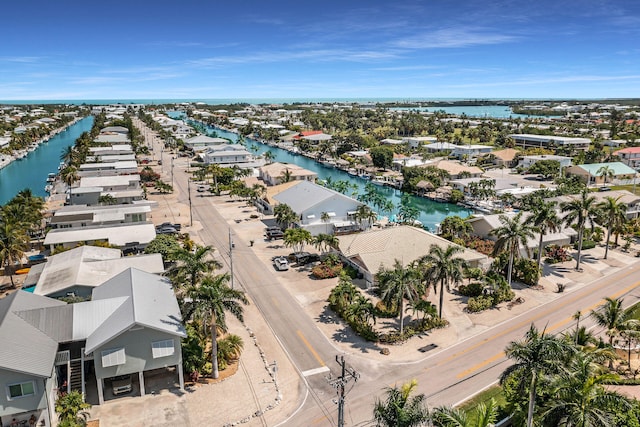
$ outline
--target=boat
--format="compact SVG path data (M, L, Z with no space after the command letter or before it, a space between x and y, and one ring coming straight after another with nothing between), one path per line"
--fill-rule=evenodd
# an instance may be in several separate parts
M15 273L17 275L29 274L30 268L21 268L23 269L16 270Z
M50 183L54 182L56 178L56 174L54 173L49 173L46 181Z
M348 174L352 176L358 176L357 170L353 168L349 168L347 171Z
M371 180L371 175L367 173L363 173L358 176L361 178L367 180Z
M380 186L384 186L388 183L387 182L377 177L371 180L371 182L372 184Z

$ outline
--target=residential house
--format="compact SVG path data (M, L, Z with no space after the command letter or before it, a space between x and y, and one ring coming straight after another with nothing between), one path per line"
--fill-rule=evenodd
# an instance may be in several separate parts
M118 249L92 246L82 246L48 257L46 262L32 266L23 284L23 288L35 286L33 293L56 298L72 295L85 298L90 297L93 289L114 276L129 268L135 268L149 273L161 274L165 271L161 254L151 254L132 256L123 256L122 251Z
M544 160L554 160L559 162L561 169L572 165L572 157L561 156L557 155L525 155L520 158L519 166L527 169L537 162Z
M124 161L105 162L97 163L89 163L81 164L79 168L78 174L80 177L87 176L110 176L132 174L137 173L137 162L134 160L128 160Z
M472 160L477 158L480 156L488 154L492 152L493 148L492 146L481 145L475 144L470 144L468 145L459 145L451 152L451 156L452 156L460 160Z
M628 147L621 150L615 151L613 154L619 157L623 163L632 168L637 170L640 166L640 147Z
M396 260L406 266L429 252L431 245L435 244L443 248L457 245L449 241L420 228L407 225L366 231L362 233L339 236L339 251L343 260L360 272L363 276L369 289L375 282L375 275L382 267L392 269ZM464 249L459 256L468 261L473 267L486 266L489 261L487 256L469 249Z
M108 126L100 130L100 134L110 134L117 133L126 135L129 133L129 129L125 127L121 126Z
M25 422L34 414L38 425L50 426L56 423L55 400L59 392L79 391L85 397L89 388L97 389L98 404L115 397L110 389L104 387L113 383L115 377L126 375L133 379L134 393L142 396L146 394L145 374L159 373L178 389L184 389L182 366L181 339L186 336L179 308L170 283L163 277L130 268L113 277L93 290L91 301L67 304L58 300L22 291L16 292L0 300L0 334L4 349L0 356L0 383L4 384L6 393L0 394L0 422L8 426L14 419ZM94 370L95 376L87 375Z
M48 247L52 252L58 246L68 249L84 244L108 244L113 247L124 248L135 246L142 249L156 237L156 231L153 223L134 223L132 224L122 224L107 226L99 226L50 230L45 237L43 244Z
M596 198L597 203L604 201L607 197L611 197L626 205L626 216L628 219L632 219L640 217L640 197L627 190L612 190L610 191L589 193ZM559 205L579 196L575 195L563 195L565 196L560 196L549 199L557 202Z
M144 198L144 192L140 185L140 174L136 174L108 176L96 175L98 176L85 176L81 177L78 187L71 188L67 196L67 203L74 205L98 205L101 196L109 195L116 199L117 204L132 203L140 201Z
M147 223L147 216L151 211L152 207L156 206L157 202L142 202L134 204L102 205L69 205L63 206L53 212L53 216L47 221L51 229L63 229L120 224L143 223Z
M287 180L292 181L300 181L304 180L314 182L317 178L317 174L294 164L290 164L276 162L262 166L259 170L259 178L263 180L269 186L277 185Z
M107 133L101 133L93 140L97 143L118 144L127 144L131 142L130 138L129 138L128 134L125 134L117 132L111 132Z
M583 138L567 137L551 135L518 134L517 134L508 135L515 141L517 146L521 146L523 149L530 148L547 148L551 149L563 147L568 148L572 148L578 150L588 150L592 140L588 138Z
M118 144L120 145L101 146L93 147L89 147L89 151L91 155L96 157L112 155L120 155L135 154L130 144Z
M390 138L384 138L386 139L382 139L380 142L381 145L391 145L396 146L401 145L405 143L403 140L394 139Z
M444 171L448 174L450 179L458 179L464 177L479 177L483 174L483 170L475 166L466 166L456 161L443 160L427 163L420 167L425 167L432 166Z
M451 152L459 146L453 143L437 141L432 143L423 145L423 147L427 149L427 151L431 153L444 152Z
M634 169L621 162L611 162L607 163L599 163L576 165L565 168L565 173L568 177L572 175L579 176L588 185L595 185L607 183L615 182L618 184L632 184L635 180L637 173ZM603 168L607 167L613 171L613 177L608 177L603 174Z
M272 198L279 204L287 204L298 216L297 226L309 230L314 236L321 233L336 234L357 231L370 225L365 222L359 223L356 217L357 210L363 203L338 192L308 181L301 181L300 183L281 192Z
M517 163L522 151L510 148L494 151L485 156L496 166L498 167L513 168Z
M414 149L426 144L431 144L437 142L437 138L429 136L420 136L416 137L404 137L402 140L403 142L408 144L410 148Z
M231 167L236 166L242 168L252 168L261 166L265 162L261 159L256 159L251 153L247 151L243 145L237 144L222 144L220 145L207 147L200 155L203 162L207 164L215 164L224 167Z
M184 147L195 152L199 152L203 151L207 148L213 146L224 144L228 144L229 140L221 138L214 137L210 137L205 135L197 135L184 141Z

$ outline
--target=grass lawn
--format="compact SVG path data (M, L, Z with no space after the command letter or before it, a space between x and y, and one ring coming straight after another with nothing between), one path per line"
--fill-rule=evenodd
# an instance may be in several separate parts
M626 311L630 313L632 319L640 320L640 303L638 303L630 307Z
M639 185L633 186L635 185L621 185L611 186L610 188L613 190L628 190L628 191L637 195L640 195L640 182Z
M476 412L475 410L479 404L489 402L493 398L496 402L496 407L503 407L507 404L501 386L497 385L494 385L483 391L459 406L458 408L467 412L473 421L470 425L474 425L476 418Z

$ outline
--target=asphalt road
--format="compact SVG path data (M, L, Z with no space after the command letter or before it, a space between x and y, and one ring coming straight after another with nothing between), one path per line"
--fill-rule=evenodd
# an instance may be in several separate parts
M551 303L538 307L491 328L480 334L441 351L435 350L418 362L398 364L392 362L378 363L359 356L348 356L347 363L362 375L356 383L350 382L346 402L345 426L373 425L370 419L375 396L382 396L382 388L416 379L419 385L418 392L426 394L431 407L456 404L495 382L508 363L503 351L509 342L521 339L532 323L550 333L558 333L574 326L573 315L578 310L586 314L603 302L604 297L625 297L626 305L640 300L640 264L636 264L578 290L566 293ZM233 252L233 260L236 286L241 286L251 297L308 385L308 393L302 393L301 408L283 425L290 426L337 426L336 392L327 379L330 370L334 378L339 371L335 359L338 351L321 332L290 293L280 285L273 273L245 245L237 245ZM204 230L199 232L204 242L217 248L228 263L228 246L229 225L212 206L208 197L198 197L192 187L192 206L194 218L203 224ZM183 167L175 167L175 185L179 187L183 200L187 204L187 179ZM580 324L589 325L591 320L584 318Z

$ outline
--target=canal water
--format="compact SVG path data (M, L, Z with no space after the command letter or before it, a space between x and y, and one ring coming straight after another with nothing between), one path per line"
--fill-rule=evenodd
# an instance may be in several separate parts
M359 177L355 177L341 170L325 166L313 160L303 156L294 154L276 147L272 147L250 138L245 138L245 145L249 148L256 147L258 155L270 150L277 162L294 164L317 173L319 179L324 180L330 178L333 182L340 181L347 181L356 185L358 194L363 194L366 183L371 181ZM433 232L441 221L448 216L457 215L465 218L471 215L472 211L454 204L436 202L420 197L409 195L409 205L417 209L419 214L417 219L422 223L424 227ZM403 192L389 187L375 186L377 192L392 202L396 208L392 217L397 214ZM208 127L209 132L214 132L220 137L236 142L239 138L237 134L215 127ZM179 114L171 114L173 118L180 117Z
M3 205L11 199L20 191L26 188L30 189L35 196L47 197L45 189L48 173L57 173L60 162L60 156L65 148L74 144L76 139L84 132L90 131L93 123L93 116L87 116L51 138L48 142L42 143L35 151L31 152L24 158L13 162L0 170L0 205Z

